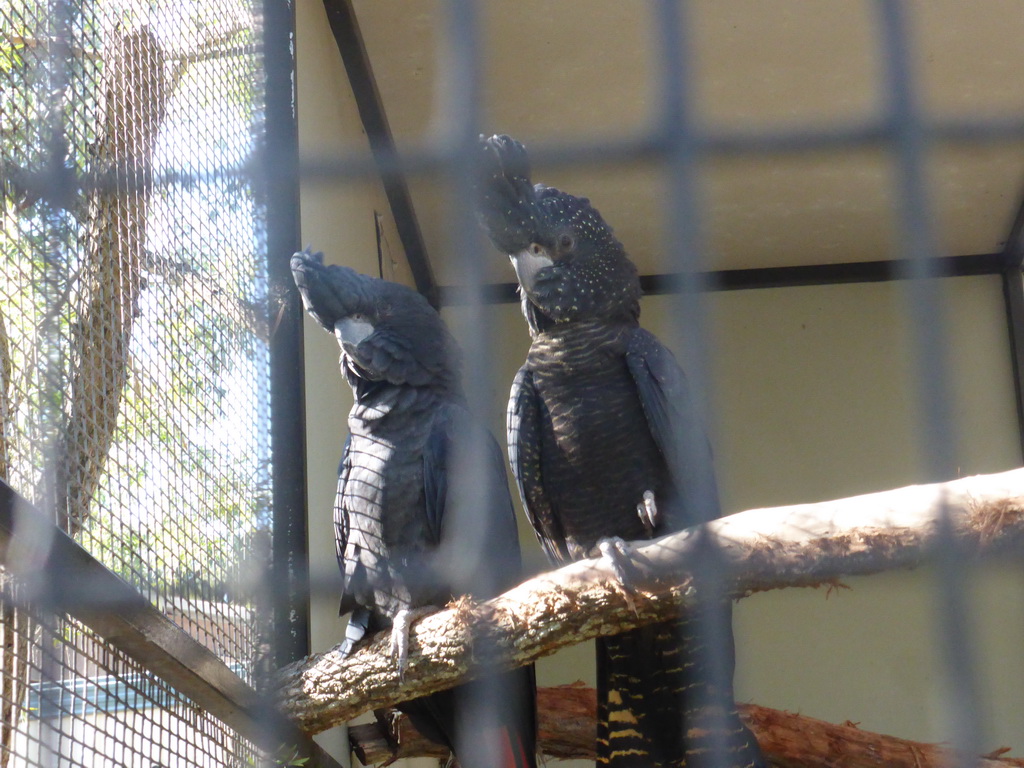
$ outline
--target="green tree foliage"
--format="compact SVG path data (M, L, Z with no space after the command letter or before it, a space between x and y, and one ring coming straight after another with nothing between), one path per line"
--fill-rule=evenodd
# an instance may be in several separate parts
M71 532L109 567L163 605L185 605L181 621L197 634L213 634L209 622L247 623L249 596L236 578L268 521L269 433L267 393L266 285L260 211L250 180L238 172L252 153L261 112L261 91L251 9L247 3L217 0L122 5L110 0L82 0L63 17L42 1L20 0L14 13L6 10L0 46L0 174L4 179L0 212L0 352L3 356L0 423L6 449L5 479L46 509L67 489L50 487L60 470L62 440L78 425L96 431L101 402L80 413L73 405L83 386L80 369L92 350L80 348L97 277L96 262L126 237L124 228L135 227L142 243L115 267L138 270L119 320L128 352L117 360L116 425L107 440L97 438L102 471L84 512L69 524ZM167 86L124 89L131 98L160 100L138 112L155 119L145 157L116 157L133 129L131 105L110 116L119 78L136 76L113 71L115 46L133 35L148 35L161 58L138 57L146 83L164 82ZM255 645L250 635L221 653L234 657ZM143 196L144 205L122 203ZM96 178L109 186L89 187Z

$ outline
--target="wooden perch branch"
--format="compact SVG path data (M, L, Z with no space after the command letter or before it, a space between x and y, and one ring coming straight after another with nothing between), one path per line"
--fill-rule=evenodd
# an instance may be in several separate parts
M448 687L475 675L482 667L523 665L566 646L672 617L681 605L693 605L699 592L692 575L698 560L707 560L708 543L714 543L726 592L736 597L774 588L817 585L847 576L915 567L930 558L936 539L936 521L945 513L954 542L964 557L988 554L1024 544L1024 469L926 486L917 486L830 502L747 511L686 531L633 546L638 591L631 600L616 585L609 565L599 560L580 561L534 578L485 603L464 600L416 623L412 628L408 669L400 681L383 634L343 660L336 648L281 669L278 692L282 708L305 730L314 734L368 711Z
M836 725L813 718L749 704L739 704L740 715L751 729L770 763L780 768L880 768L938 768L956 764L955 755L941 745L911 741L862 730L851 724ZM575 684L538 690L539 750L547 756L562 759L595 759L596 697L594 689ZM379 722L350 727L349 738L353 751L364 765L382 764L395 757L446 757L447 750L421 736L404 716L397 716L387 737ZM978 759L971 764L978 768L1024 768L1024 760L992 754ZM398 750L392 748L397 733Z

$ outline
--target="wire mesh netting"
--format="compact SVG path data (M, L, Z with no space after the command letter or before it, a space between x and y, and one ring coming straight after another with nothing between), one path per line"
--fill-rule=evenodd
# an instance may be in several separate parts
M288 320L269 299L267 212L252 160L269 118L260 0L4 0L0 7L0 181L0 477L105 566L251 685L258 683L268 635L260 575L271 547L270 338ZM1019 118L933 120L921 110L911 76L906 11L898 0L874 2L881 104L865 121L732 131L697 120L685 4L661 0L645 9L653 18L652 118L640 131L603 142L598 131L570 145L539 146L538 159L549 167L583 169L640 163L657 166L668 182L659 203L668 221L659 269L667 324L697 389L706 390L711 366L702 296L711 286L703 165L723 157L880 149L892 159L897 243L890 267L909 288L904 296L914 355L912 394L921 402L919 432L929 476L955 476L944 330L947 312L930 278L940 276L924 159L934 144L988 145L1024 137ZM37 546L8 552L0 579L0 766L242 766L259 761L255 745L161 677L150 660L126 653L24 586L46 554L46 530ZM297 169L282 162L270 172L328 182L403 181L402 173L435 175L456 201L471 199L483 80L494 53L483 46L479 1L433 3L441 34L434 138L398 157L390 146L339 158L310 157ZM496 334L471 206L437 205L461 280L463 345L473 365L466 398L481 413L507 383L492 381ZM939 642L948 694L950 742L980 752L974 629L964 617L964 567L952 549L938 558ZM1019 263L1005 262L997 271L1019 294ZM417 286L442 304L447 290L432 284ZM372 71L366 73L362 96L374 90Z
M243 573L268 551L270 471L264 222L254 183L242 172L259 139L263 113L260 6L250 0L19 2L0 5L0 167L4 181L0 252L0 476L113 572L135 587L172 620L251 683L261 644L250 595L241 586ZM253 752L221 724L81 625L3 604L1 765L241 765ZM31 565L32 553L14 553L4 579Z
M256 765L257 755L251 744L238 736L234 731L193 704L148 669L114 649L82 625L70 620L39 627L29 618L13 617L29 679L27 687L16 689L5 680L3 705L6 712L24 707L23 721L10 734L10 765L51 765L113 768L130 765L162 766L223 765ZM38 649L29 647L33 636L48 639Z

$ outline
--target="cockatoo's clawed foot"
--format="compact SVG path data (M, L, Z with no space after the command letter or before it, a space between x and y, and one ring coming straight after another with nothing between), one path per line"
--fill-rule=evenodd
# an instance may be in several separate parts
M643 493L643 499L641 503L637 505L637 511L648 537L653 537L658 521L658 511L653 491L648 490Z
M393 618L390 640L390 652L395 659L398 668L400 681L404 681L404 675L408 662L410 630L412 623L419 619L436 611L436 606L427 606L416 609L403 609L397 612Z
M606 561L615 575L616 584L625 599L628 606L636 613L637 609L633 597L635 593L630 572L633 568L629 544L618 536L600 539L597 546L602 560Z

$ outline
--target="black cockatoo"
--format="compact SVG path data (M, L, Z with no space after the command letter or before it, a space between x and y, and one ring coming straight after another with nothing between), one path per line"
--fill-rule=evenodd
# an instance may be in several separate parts
M348 418L349 432L340 466L334 516L337 555L343 575L342 613L352 613L346 634L346 651L368 633L390 629L398 665L404 668L409 621L417 611L443 606L463 594L487 599L514 584L520 576L520 558L515 519L500 450L492 436L474 422L466 408L460 384L457 346L436 311L413 289L360 274L345 266L324 266L322 254L293 254L290 267L307 311L340 341L342 371L356 398ZM399 705L423 734L452 748L462 768L535 768L535 688L532 667L486 675L474 682ZM477 462L460 460L475 450ZM481 474L467 477L474 465Z
M483 140L477 203L480 222L496 248L509 255L519 281L523 310L533 339L530 351L512 386L508 412L509 456L522 499L544 550L555 565L600 553L621 556L627 553L621 542L661 535L721 516L708 445L687 382L670 351L639 325L640 286L636 269L610 228L589 201L540 184L533 186L525 147L505 135ZM754 737L738 718L731 690L734 664L730 603L714 599L681 619L601 639L597 642L598 764L634 768L656 766L764 766ZM708 654L709 638L721 645ZM695 436L684 448L680 435Z

